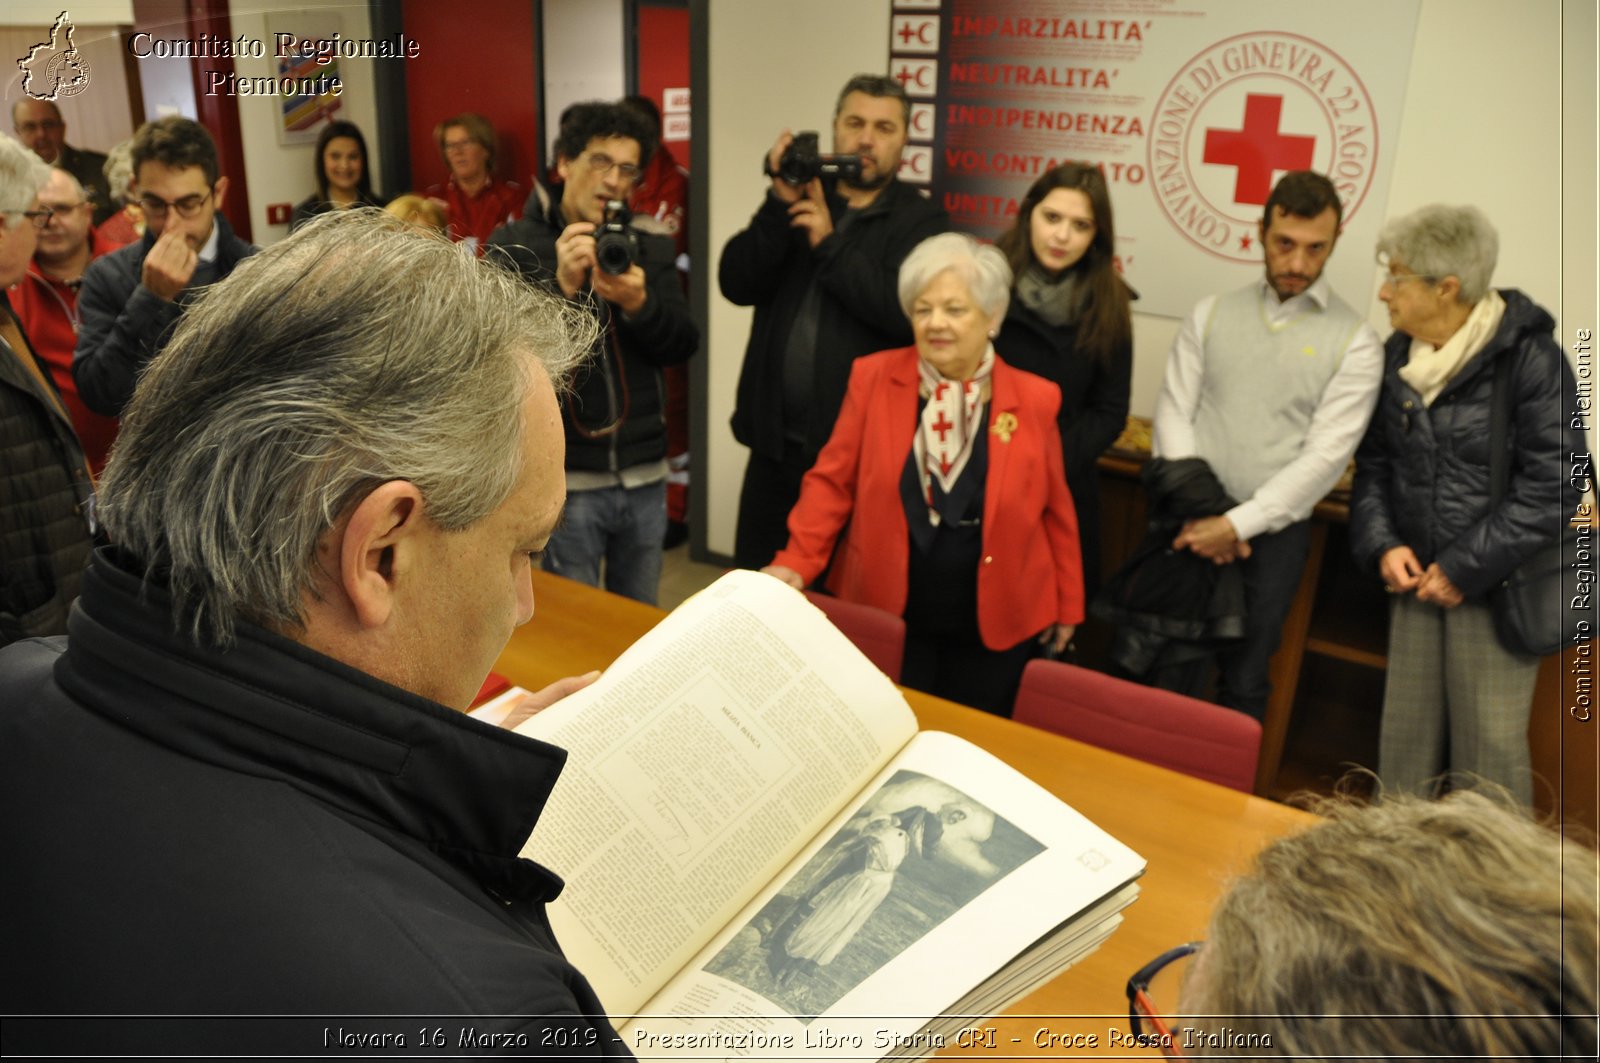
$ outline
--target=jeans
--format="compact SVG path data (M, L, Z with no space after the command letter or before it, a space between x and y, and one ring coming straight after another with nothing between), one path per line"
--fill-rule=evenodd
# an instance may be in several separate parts
M549 541L544 558L545 570L594 586L601 586L601 567L604 560L604 589L652 605L656 604L662 561L662 545L667 523L665 480L630 489L621 486L570 492L561 524Z

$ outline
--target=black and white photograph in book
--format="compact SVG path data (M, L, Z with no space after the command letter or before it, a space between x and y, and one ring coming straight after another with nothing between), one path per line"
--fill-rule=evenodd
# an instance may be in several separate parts
M777 1003L803 1022L819 1014L1002 878L1042 852L1045 846L960 790L920 773L901 770L885 783L706 966L706 971L737 983Z

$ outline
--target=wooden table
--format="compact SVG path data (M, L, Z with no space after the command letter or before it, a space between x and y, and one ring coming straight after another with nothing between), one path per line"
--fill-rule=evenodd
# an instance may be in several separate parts
M1128 975L1170 946L1203 936L1210 908L1231 876L1243 870L1266 841L1312 821L1307 813L1195 779L913 691L904 692L923 729L952 732L997 755L1088 817L1148 860L1140 898L1125 912L1126 921L1094 955L1020 1002L994 1024L995 1047L972 1052L994 1060L1016 1055L1077 1058L1131 1054L1125 1049L1107 1047L1107 1030L1127 1030L1125 984ZM657 609L542 572L535 572L536 617L516 633L494 669L524 688L537 689L558 678L604 667L665 614ZM1097 1035L1098 1051L1034 1047L1038 1029Z

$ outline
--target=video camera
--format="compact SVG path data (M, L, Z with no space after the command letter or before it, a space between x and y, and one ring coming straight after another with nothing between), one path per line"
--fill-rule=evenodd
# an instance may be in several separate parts
M856 154L822 154L819 150L819 134L815 131L804 131L795 135L781 157L775 171L764 162L764 173L768 176L775 176L794 186L803 186L819 176L835 176L847 181L857 181L862 175L862 160Z

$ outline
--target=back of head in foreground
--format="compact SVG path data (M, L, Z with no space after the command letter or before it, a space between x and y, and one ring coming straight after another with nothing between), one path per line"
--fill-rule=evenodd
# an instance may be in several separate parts
M1190 1056L1289 1056L1308 1059L1425 1057L1434 1059L1596 1057L1597 870L1595 852L1531 821L1526 813L1472 791L1458 791L1435 803L1399 795L1368 806L1333 805L1325 822L1264 849L1251 872L1232 886L1213 914L1208 939L1193 963L1181 1002L1186 1025L1214 1035L1184 1050Z
M341 593L339 539L354 508L391 484L409 484L427 521L448 533L472 527L507 501L526 463L523 406L533 392L561 387L583 349L586 324L565 307L445 241L371 209L330 214L255 257L188 311L168 347L141 378L100 491L101 518L124 558L171 594L174 617L199 643L226 647L242 619L273 630L410 690L452 705L455 700L373 666L397 647L366 655L359 646L394 634L362 629Z

